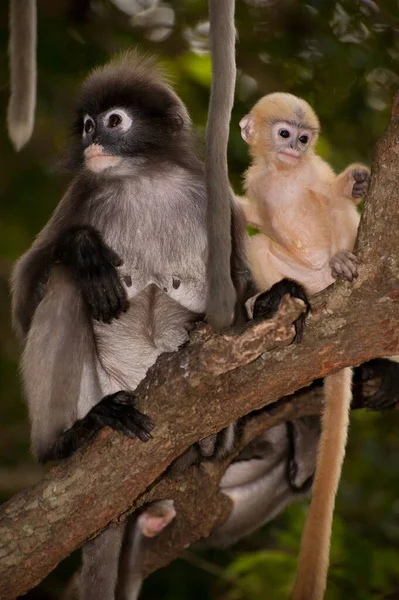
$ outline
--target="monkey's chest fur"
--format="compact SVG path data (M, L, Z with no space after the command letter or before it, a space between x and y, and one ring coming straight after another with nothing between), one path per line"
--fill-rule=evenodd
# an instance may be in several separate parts
M205 190L202 181L187 177L183 170L176 168L157 177L138 177L125 180L121 186L101 186L96 199L102 210L91 209L87 218L102 234L107 244L117 252L123 260L123 265L119 268L130 302L128 311L111 324L93 323L97 346L102 366L124 387L131 388L136 386L161 352L176 350L187 338L187 328L198 313L204 313L207 290L206 275L206 255L207 251Z

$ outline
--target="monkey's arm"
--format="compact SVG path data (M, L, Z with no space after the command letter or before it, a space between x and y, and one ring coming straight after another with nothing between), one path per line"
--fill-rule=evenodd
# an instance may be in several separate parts
M55 245L56 241L65 229L72 226L80 219L84 200L79 192L78 180L75 180L64 196L47 225L42 229L28 251L16 262L11 276L12 298L12 315L14 327L19 337L24 340L29 330L33 316L37 307L46 293L48 280L56 260L55 253Z
M347 167L344 171L337 176L333 185L334 192L334 196L342 196L351 200L357 205L367 192L369 183L370 171L366 166L359 163L353 163Z
M246 196L236 196L237 201L244 214L245 218L247 224L255 228L262 230L262 220L259 214L258 209L255 203L251 202Z
M344 172L337 176L334 185L335 195L332 202L331 213L332 234L331 239L331 258L329 262L331 269L331 274L334 279L341 277L351 281L357 277L357 259L352 252L356 238L358 225L360 217L354 205L364 196L367 191L369 180L369 169L361 164L351 164ZM353 202L347 202L350 198Z
M117 318L128 306L126 292L121 282L116 268L122 261L102 240L99 234L89 226L78 226L67 229L55 237L56 230L47 240L43 234L38 239L16 264L12 276L13 297L12 302L13 323L19 337L23 340L28 333L35 310L45 294L49 276L54 265L58 262L63 264L77 282L93 318L109 323L112 318Z
M129 305L126 292L116 268L124 263L121 259L103 240L97 230L88 225L79 225L68 229L61 233L55 242L54 251L54 258L66 267L78 285L87 305L92 318L108 323L113 319L119 317L122 312L126 312Z
M24 340L29 330L35 310L45 294L48 278L51 270L52 252L52 244L34 245L18 261L14 267L11 278L12 294L12 315L13 325L20 339Z

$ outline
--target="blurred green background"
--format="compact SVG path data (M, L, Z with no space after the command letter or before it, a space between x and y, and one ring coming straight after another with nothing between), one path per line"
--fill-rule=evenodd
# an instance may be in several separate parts
M6 135L5 118L9 87L7 56L7 1L0 2L0 314L0 497L2 501L39 478L41 472L29 455L29 429L17 371L19 347L11 331L8 284L11 264L28 246L49 217L68 181L56 173L54 166L68 138L71 109L81 79L91 67L106 60L114 52L137 44L158 54L167 65L192 116L201 146L206 118L210 81L210 60L207 51L207 0L178 0L156 4L156 0L38 0L38 102L34 138L21 153L15 154ZM355 160L370 162L373 146L388 122L391 98L399 86L399 5L397 0L332 1L328 0L238 0L237 5L237 52L238 76L236 101L232 118L229 158L231 181L239 192L241 175L248 164L246 147L240 136L238 122L260 96L273 91L287 90L308 100L321 118L322 134L317 150L338 170ZM377 415L358 410L352 417L349 448L335 516L331 571L327 600L399 599L399 478L397 472L397 434L399 419L397 411ZM266 527L227 551L212 551L201 555L193 552L152 577L145 586L142 598L157 599L277 600L289 598L306 506L297 504ZM79 560L78 553L64 562L30 597L58 598Z

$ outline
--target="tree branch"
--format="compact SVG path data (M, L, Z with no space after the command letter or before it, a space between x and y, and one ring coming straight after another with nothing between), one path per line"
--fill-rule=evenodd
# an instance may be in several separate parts
M138 404L157 424L153 439L147 444L125 438L107 429L103 430L90 447L78 452L72 459L56 467L36 486L17 495L2 507L0 513L0 577L3 600L12 599L34 586L73 550L113 521L151 499L166 497L175 499L179 515L171 531L187 544L205 535L228 514L227 500L218 493L218 478L224 465L207 465L201 469L191 469L181 477L171 476L158 480L169 464L194 442L223 428L232 421L294 392L315 380L348 365L357 365L375 357L399 354L399 314L398 301L399 248L397 242L399 223L399 204L397 200L399 139L399 97L394 102L392 121L386 133L377 145L372 170L372 181L360 227L357 247L360 259L359 278L354 284L338 283L315 298L303 342L299 345L290 345L294 332L291 324L302 309L300 302L285 298L275 318L267 322L250 324L240 336L213 334L207 326L198 327L191 336L191 343L176 353L161 356L137 391ZM285 400L276 403L274 418L287 419L307 413L300 400L293 403ZM198 482L207 511L202 511L197 494L189 493ZM260 426L255 419L255 432L244 434L253 437ZM179 545L171 543L171 556Z

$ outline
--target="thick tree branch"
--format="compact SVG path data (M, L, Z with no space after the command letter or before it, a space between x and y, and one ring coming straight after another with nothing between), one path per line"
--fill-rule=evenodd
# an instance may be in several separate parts
M361 262L358 279L354 285L339 283L316 298L303 342L299 345L288 345L293 337L292 322L302 309L297 302L286 299L278 315L270 322L250 325L241 336L216 336L206 326L196 330L189 345L176 353L162 356L137 391L139 405L157 424L153 440L144 445L105 429L89 448L76 454L71 460L55 468L36 486L19 494L2 507L0 514L0 579L3 600L14 598L36 584L77 546L128 511L155 497L173 497L184 518L177 519L176 531L187 532L180 537L188 543L209 532L214 525L195 503L197 496L183 493L202 477L209 478L201 486L201 495L219 520L225 519L228 509L217 493L218 477L207 473L223 468L216 465L191 471L175 480L167 478L157 481L170 463L198 439L218 431L232 421L292 393L320 377L348 365L356 365L378 356L399 354L399 317L398 298L399 248L397 242L399 223L399 203L396 196L399 183L399 99L395 102L391 124L376 149L371 187L359 232L358 249ZM302 414L296 402L292 412L280 403L284 419ZM194 529L189 515L197 512L201 516Z

